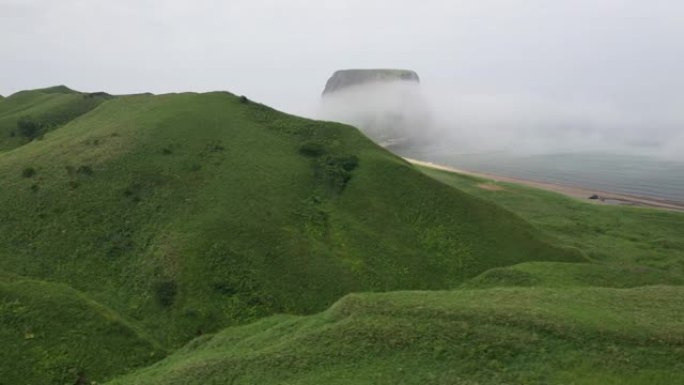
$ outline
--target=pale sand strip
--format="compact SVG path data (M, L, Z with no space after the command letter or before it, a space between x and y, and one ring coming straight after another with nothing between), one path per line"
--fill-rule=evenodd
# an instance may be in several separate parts
M533 181L522 179L469 171L425 161L408 158L403 158L413 164L425 167L478 177L491 180L518 184L555 192L568 196L581 199L588 202L608 204L611 205L625 205L656 208L677 211L684 211L684 204L651 198L612 193L584 188L562 185L551 183ZM601 199L589 200L588 198L593 195L598 195Z

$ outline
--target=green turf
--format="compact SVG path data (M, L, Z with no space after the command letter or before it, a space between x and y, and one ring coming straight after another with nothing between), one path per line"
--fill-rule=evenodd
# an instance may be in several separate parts
M554 193L509 183L488 181L479 178L426 168L420 168L425 174L467 193L489 201L512 211L542 232L554 243L573 247L581 251L590 260L600 265L599 270L608 273L607 277L597 277L596 284L619 287L629 286L631 282L642 282L659 283L678 283L684 275L684 213L636 207L599 205ZM484 182L501 186L500 190L494 191L477 187ZM557 269L567 265L551 265ZM577 275L569 270L568 275Z
M476 178L414 167L369 141L351 126L296 118L225 92L121 96L78 93L63 86L17 93L0 101L0 161L0 345L14 347L0 352L0 384L80 384L113 380L115 384L335 383L440 384L650 384L683 382L684 330L683 325L684 215L644 209L599 206L507 183L500 191L482 190ZM41 135L32 139L9 135L26 116L41 123Z
M498 206L439 183L368 140L354 128L340 124L317 122L290 116L225 92L202 94L138 95L103 99L99 106L49 131L42 137L0 154L0 174L4 183L0 198L0 270L30 279L66 284L113 311L163 349L174 349L196 336L277 313L310 314L323 310L349 292L454 288L489 269L529 261L582 261L579 252L546 243L540 233L521 219ZM48 100L54 96L83 98L83 94L59 90L26 92ZM89 379L101 381L103 377L86 362L80 368ZM118 350L102 347L96 357L127 353L123 343ZM0 119L20 115L1 109ZM74 369L54 366L53 373Z
M6 98L0 98L0 152L16 148L33 140L41 139L44 134L61 126L96 107L112 96L102 93L96 93L88 94L76 92L64 86L58 86L44 89L18 92ZM23 120L29 121L34 127L31 134L22 131L19 122Z
M665 384L684 382L684 319L681 287L646 285L681 285L681 227L683 214L619 207L602 207L553 194L509 184L503 185L504 190L493 192L479 188L480 179L425 170L423 171L468 192L509 208L538 228L550 241L578 248L581 253L592 256L592 263L530 262L492 269L464 283L461 290L446 292L413 292L348 296L323 314L307 317L278 316L244 327L230 328L212 337L202 337L162 362L119 379L112 384L266 384L273 383L306 384L328 383L381 384ZM667 248L654 247L653 236L669 240ZM526 286L530 288L502 289L495 286ZM596 233L609 234L598 238Z
M590 286L624 288L663 284L672 285L684 285L684 277L657 269L641 266L623 267L618 264L602 263L566 263L544 262L530 262L510 266L491 269L464 283L461 287L468 288L484 288L510 286L521 286L525 287L538 286L555 287Z
M165 351L141 331L119 315L66 285L2 276L0 280L0 339L3 347L0 351L0 385L29 384L74 384L80 377L105 378L157 360L165 355ZM87 373L82 372L87 368Z
M576 288L526 288L349 295L322 314L307 317L275 316L248 326L230 328L214 336L201 337L161 362L114 381L111 385L240 384L629 384L671 384L684 382L684 287L657 286L634 289Z

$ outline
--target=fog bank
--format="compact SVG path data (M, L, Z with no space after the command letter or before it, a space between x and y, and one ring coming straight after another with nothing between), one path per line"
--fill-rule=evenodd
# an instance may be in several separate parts
M677 105L630 109L607 101L544 97L531 94L467 92L418 83L392 82L361 85L323 98L314 114L316 118L339 121L357 126L379 143L400 139L410 144L463 153L505 152L519 155L570 152L593 152L648 155L684 161L684 117Z

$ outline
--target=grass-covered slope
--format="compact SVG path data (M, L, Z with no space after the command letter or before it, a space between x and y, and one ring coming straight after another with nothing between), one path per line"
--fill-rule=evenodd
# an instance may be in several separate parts
M59 127L96 107L103 102L111 98L111 96L103 93L82 93L74 91L64 86L58 86L44 89L18 92L6 98L0 98L0 151L10 150L39 138L46 133Z
M671 384L684 382L684 288L658 286L633 289L580 288L552 289L544 288L522 289L461 290L449 292L405 292L347 296L324 313L305 317L282 316L272 317L247 326L230 328L214 336L201 337L161 362L114 381L111 385L275 384L529 384Z
M14 347L0 352L0 384L99 383L114 378L116 384L332 383L509 384L513 383L642 384L681 382L684 334L682 288L638 285L682 284L684 216L647 210L599 207L512 185L493 191L479 189L480 180L427 170L420 171L370 142L352 127L291 117L227 93L128 96L103 99L85 111L63 107L86 97L62 87L16 94L0 101L0 118L18 119L31 109L33 116L57 116L59 111L82 111L50 127L39 140L15 142L0 154L0 345ZM313 314L335 304L329 310L310 316L278 315L209 335L221 328L279 313ZM455 289L459 290L347 295L354 291ZM155 361L195 337L199 337L157 364L123 375Z
M628 288L652 285L684 285L684 276L644 266L622 266L617 263L602 263L598 262L586 263L529 262L505 267L493 268L465 282L461 287L468 288L483 288L513 286L530 287L536 286L551 287L592 287Z
M65 285L5 276L0 276L0 340L2 344L0 351L0 385L27 384L72 384L87 380L102 380L145 364L155 362L166 353L133 325L115 312L95 302L83 294Z
M591 263L530 262L487 270L452 292L412 292L348 296L323 314L307 317L274 317L246 327L230 328L212 337L200 338L162 362L113 382L117 384L153 385L206 383L375 384L666 384L683 382L684 327L682 287L645 285L680 285L684 282L681 269L683 215L652 210L597 206L554 194L510 184L499 184L500 190L483 189L479 186L495 182L427 169L423 171L465 191L511 209L560 244L572 245L596 259ZM520 285L526 288L495 288Z
M452 288L489 268L529 261L578 261L578 254L543 243L531 226L503 209L432 180L402 160L375 145L352 127L291 117L227 93L202 94L145 95L116 98L46 134L44 138L0 154L0 174L5 185L0 194L0 269L17 275L66 283L132 320L164 346L175 346L196 335L277 312L306 313L321 311L349 291Z
M522 269L537 276L545 275L544 281L567 282L570 277L575 277L587 284L618 287L636 286L640 284L681 283L684 275L684 213L622 206L609 206L592 204L555 193L509 183L489 181L474 177L425 168L420 168L424 173L473 196L479 197L514 212L557 243L575 247L596 264L589 267L575 267L568 265L533 264ZM481 187L495 185L496 189ZM562 270L566 267L570 268L566 272Z

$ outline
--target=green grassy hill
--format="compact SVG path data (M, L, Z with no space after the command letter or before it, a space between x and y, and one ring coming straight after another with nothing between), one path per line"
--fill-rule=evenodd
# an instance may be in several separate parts
M81 93L62 86L42 89L18 92L6 98L0 98L0 151L10 150L36 139L40 139L45 133L57 128L98 106L102 102L112 97L104 93Z
M214 336L198 338L176 353L159 363L114 381L110 385L275 384L646 384L671 384L684 382L684 288L660 286L634 289L579 288L551 289L545 288L469 290L446 292L400 292L384 294L361 294L347 296L325 312L309 317L279 316L268 318L248 326L230 328Z
M117 313L97 303L87 296L65 285L1 275L0 280L0 339L3 347L0 351L0 385L27 384L72 384L80 377L90 376L97 378L107 377L156 361L167 353L151 338Z
M414 167L374 144L352 127L289 116L228 93L114 96L80 93L61 87L16 93L0 101L0 342L5 348L0 353L0 384L78 384L97 383L154 385L183 384L356 383L365 384L651 384L684 382L684 291L684 215L652 210L599 206L507 183L495 191L480 188L481 179ZM22 119L36 123L37 136L16 136Z
M594 204L550 192L509 183L489 181L474 177L425 168L420 168L424 173L461 191L493 203L515 213L551 239L553 243L567 245L580 250L587 259L595 263L588 269L583 266L534 264L536 273L541 273L540 266L555 266L541 275L557 282L576 276L587 284L616 287L638 286L640 284L681 283L684 272L684 213L624 206L619 207ZM481 189L482 183L499 186L497 189Z
M434 180L368 140L352 127L292 117L225 92L202 94L141 95L112 98L99 95L97 106L46 131L40 140L13 142L14 150L0 152L0 174L4 183L0 198L0 270L33 282L45 281L60 286L78 307L84 298L113 313L131 331L112 346L99 342L97 322L85 322L76 328L92 336L88 352L91 357L127 356L118 370L102 368L90 360L60 361L46 369L43 379L80 371L88 380L101 381L150 360L143 352L155 351L155 358L197 336L276 313L309 314L321 311L349 292L371 291L451 289L492 268L533 261L576 262L584 260L578 251L549 244L548 237L511 212ZM61 89L22 92L0 101L0 121L12 122L30 111L33 116L52 116L74 100L79 107L89 96ZM60 344L67 327L56 327L35 344L45 351ZM14 378L22 371L22 365L0 367L0 378ZM49 318L59 316L47 311L35 313L37 324L49 325ZM78 357L78 345L64 345L65 357ZM9 351L5 361L22 362L22 351ZM50 309L68 319L71 309L55 307Z

